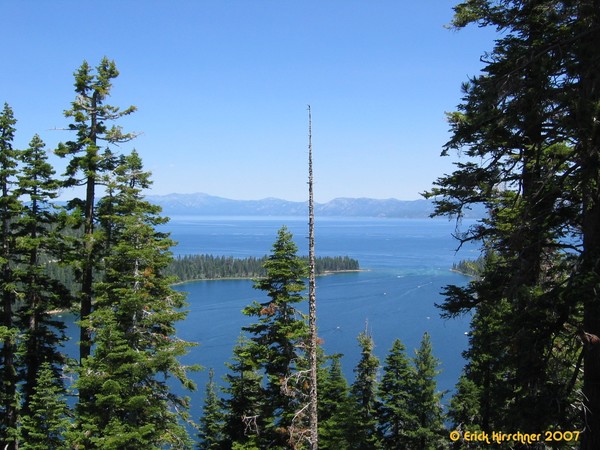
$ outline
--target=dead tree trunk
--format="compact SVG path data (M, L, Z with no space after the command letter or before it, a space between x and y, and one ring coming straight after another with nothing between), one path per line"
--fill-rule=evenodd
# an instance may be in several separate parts
M318 362L317 351L318 342L316 320L316 292L315 269L315 250L314 227L314 209L313 186L312 147L312 124L311 109L309 104L308 108L309 120L309 141L308 145L309 159L309 178L308 182L309 188L309 331L310 335L309 352L310 382L310 391L309 422L310 432L309 443L312 450L318 450L318 418L317 385L317 374Z

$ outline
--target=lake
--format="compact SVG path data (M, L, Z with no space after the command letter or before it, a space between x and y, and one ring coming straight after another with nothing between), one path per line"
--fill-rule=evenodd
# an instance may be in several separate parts
M317 279L317 306L319 334L327 354L343 353L342 365L349 382L353 381L353 370L360 356L356 336L367 327L375 342L375 351L382 363L395 338L401 338L411 357L425 331L431 335L435 357L441 360L438 390L452 390L465 363L461 355L468 342L469 317L443 321L435 304L444 301L439 293L446 284L465 284L469 278L450 271L453 262L478 256L475 247L455 253L457 243L451 236L456 224L443 219L331 218L316 218L316 254L322 256L348 256L358 259L364 271L324 276ZM264 293L253 289L251 280L223 280L186 283L175 288L188 293L189 311L188 318L177 327L180 338L199 343L185 358L185 363L199 363L206 368L214 368L218 383L226 372L225 364L229 359L242 327L252 321L241 313L242 308L254 300L265 301ZM181 217L175 217L164 227L179 244L172 250L177 255L201 253L241 257L268 255L280 226L286 225L293 234L301 255L307 255L307 220L300 217ZM192 395L194 418L200 413L208 370L192 374L198 385L198 392Z

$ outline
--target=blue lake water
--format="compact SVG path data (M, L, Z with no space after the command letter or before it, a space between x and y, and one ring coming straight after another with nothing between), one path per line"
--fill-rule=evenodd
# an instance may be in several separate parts
M348 273L319 277L317 281L318 328L326 354L343 353L342 365L350 383L353 379L353 370L360 356L356 337L367 326L375 341L375 350L382 363L395 338L401 338L411 357L425 331L431 335L435 355L441 362L438 386L440 390L452 390L464 363L460 353L467 347L469 318L442 320L434 304L444 300L439 294L444 285L467 283L469 278L450 271L453 263L461 259L477 257L475 249L456 252L457 243L450 237L456 225L446 220L419 219L351 218L316 218L316 254L323 256L350 256L359 260L363 272ZM241 309L254 300L263 301L267 298L261 292L253 289L251 280L228 280L224 281L203 281L180 285L176 288L188 293L189 315L177 328L180 338L199 343L185 359L185 363L198 363L207 368L214 368L218 382L226 371L224 363L228 361L242 327L252 320L241 314ZM205 253L217 255L246 256L261 256L269 253L279 228L285 224L293 234L301 255L307 254L307 224L305 219L296 217L263 218L253 217L174 217L166 227L178 244L173 250L176 255ZM194 416L199 415L208 374L204 371L192 375L198 384L199 391L192 395Z

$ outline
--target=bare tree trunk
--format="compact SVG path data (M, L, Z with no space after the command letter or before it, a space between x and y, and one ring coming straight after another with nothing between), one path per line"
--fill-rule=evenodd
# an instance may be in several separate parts
M318 365L317 350L318 340L317 336L316 315L316 293L315 270L315 251L314 228L314 209L313 186L312 153L312 124L311 109L309 104L308 108L309 118L309 142L308 146L309 154L309 259L309 331L310 335L309 352L310 382L310 391L309 422L310 432L309 443L312 450L318 450L318 430L317 369Z

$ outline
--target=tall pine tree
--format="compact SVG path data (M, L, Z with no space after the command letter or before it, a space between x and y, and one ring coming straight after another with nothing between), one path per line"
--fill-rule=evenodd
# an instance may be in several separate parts
M72 442L85 448L120 449L133 449L188 448L191 444L182 421L188 421L188 399L172 393L167 380L174 376L186 389L194 389L194 385L187 376L188 368L178 361L192 344L175 337L175 323L185 318L183 294L171 289L172 280L163 274L172 257L169 249L173 244L166 234L157 230L157 226L167 221L159 215L160 208L143 200L142 190L150 186L149 174L144 172L139 156L134 151L130 156L124 157L115 171L115 195L107 200L112 202L111 215L102 217L102 221L111 221L113 236L110 252L104 259L105 278L97 287L98 296L95 310L82 325L93 331L94 353L83 361L75 387L85 390L87 395L79 400L75 430L71 435Z
M436 378L439 373L438 368L439 362L433 355L429 334L425 333L412 361L414 366L414 376L409 384L409 402L407 410L409 416L413 420L412 425L406 434L409 442L408 448L427 450L434 450L439 448L446 439L443 422L443 415L441 405L442 394L438 392Z
M242 328L249 333L252 344L249 350L264 372L266 379L262 417L265 422L265 430L261 431L260 438L263 445L294 445L305 438L308 430L306 413L302 413L307 402L309 388L306 356L308 329L305 317L295 306L304 300L302 293L305 289L306 264L297 254L297 247L286 227L282 227L279 231L271 253L264 264L266 276L255 281L254 288L266 292L268 301L254 302L243 310L244 314L258 318L258 322Z
M598 12L591 5L583 15L577 3L551 0L515 1L470 0L456 5L453 25L458 28L473 24L496 27L502 33L491 52L486 55L483 73L464 84L463 104L449 118L453 135L442 154L455 150L466 154L470 159L457 165L456 171L439 179L429 195L436 197L436 214L462 215L465 209L480 202L488 208L488 215L460 236L463 241L480 239L488 262L480 279L465 287L449 287L443 310L450 316L475 309L467 376L479 386L481 426L487 430L505 428L543 431L551 426L574 427L572 405L577 403L573 380L579 369L564 362L574 358L573 335L582 311L592 322L583 321L585 330L592 333L600 332L598 314L586 313L580 302L586 299L595 304L587 275L581 278L576 275L586 266L585 236L582 218L594 209L585 206L585 197L594 196L593 179L598 173L592 160L585 162L576 158L592 148L582 141L583 133L572 121L577 116L590 132L594 119L589 96L581 97L581 62L591 54L576 55L581 48L591 49L582 36L593 32L594 15ZM581 250L581 263L575 263L576 255ZM586 188L586 172L591 184ZM593 86L594 77L587 76Z
M198 450L217 450L221 449L224 441L223 434L223 415L217 392L217 387L214 378L214 369L209 369L209 379L206 386L204 404L201 418L200 419L198 437L199 441Z
M111 123L134 112L136 108L131 106L123 110L105 103L111 92L113 79L117 78L119 73L114 62L105 57L94 70L85 60L74 74L76 99L71 103L71 109L65 111L65 117L73 119L68 128L76 133L76 138L59 145L55 153L62 157L70 157L66 172L65 187L85 186L85 197L71 200L70 205L78 213L83 234L76 259L81 286L80 293L80 314L83 324L92 311L94 274L101 254L100 241L95 234L97 218L95 211L97 186L104 182L103 176L115 168L116 160L110 146L131 140L136 136L132 133L124 133L120 126ZM80 341L80 357L81 361L91 354L91 330L81 326Z
M346 424L346 435L351 449L362 450L376 449L380 447L377 431L377 419L376 415L377 399L377 380L379 365L379 360L374 354L374 343L372 338L366 331L360 333L357 339L361 350L361 357L355 369L355 379L351 386L350 393L351 414Z
M43 362L37 371L38 377L29 400L29 407L26 413L21 418L20 436L21 440L19 447L22 450L65 450L69 448L65 439L66 433L71 424L66 399L65 390L60 379L58 380L50 362Z
M342 355L338 354L331 357L331 362L329 367L320 369L318 405L319 409L319 447L324 448L343 450L348 448L348 443L345 432L345 424L350 414L352 406L349 400L349 388L348 383L342 371L341 361Z
M71 294L60 282L48 276L47 263L58 263L58 251L62 246L62 237L57 227L57 215L51 202L58 196L59 183L54 176L55 172L48 162L43 141L35 134L27 148L20 153L21 168L18 177L17 192L24 202L20 216L14 220L14 233L17 239L18 263L15 273L19 283L20 305L17 322L22 333L19 355L20 377L24 382L22 386L24 400L23 409L27 414L29 407L29 401L37 382L39 368L47 362L55 372L66 360L59 347L64 339L64 324L50 313L58 309L65 309L71 307Z
M414 429L416 422L416 417L411 414L411 388L416 376L414 368L410 365L405 348L400 340L396 338L385 361L382 378L378 388L379 401L377 411L378 430L381 437L383 448L406 448L408 444L407 434Z
M7 103L0 114L0 294L1 309L0 324L0 438L0 447L11 450L17 448L16 431L18 412L16 355L18 330L14 321L14 312L17 288L17 282L14 272L16 251L15 246L15 238L12 228L13 219L18 216L22 206L16 192L16 179L18 160L18 151L13 148L16 121L12 109Z

